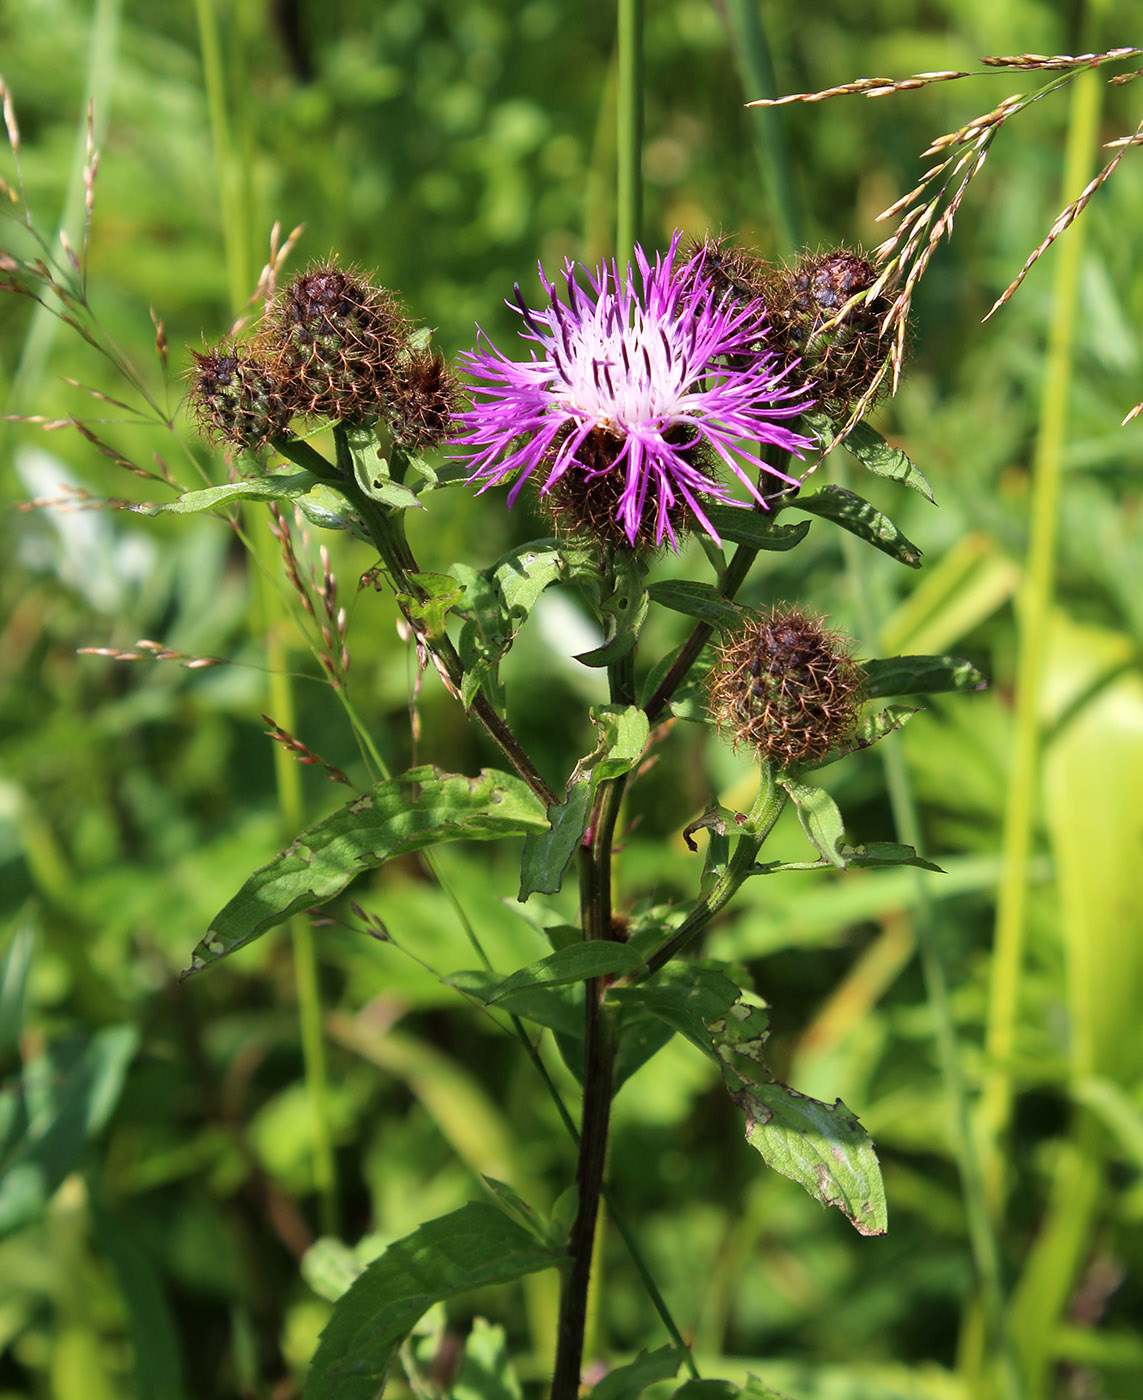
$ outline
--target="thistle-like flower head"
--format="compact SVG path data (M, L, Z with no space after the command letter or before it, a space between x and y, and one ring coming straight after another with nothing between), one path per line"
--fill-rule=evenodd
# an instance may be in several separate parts
M606 478L605 499L621 543L677 543L676 528L691 518L717 540L718 536L703 509L703 499L734 502L727 488L712 475L720 460L762 506L766 504L749 468L797 484L750 448L767 445L799 454L812 443L785 425L811 405L805 386L794 386L765 347L766 315L761 301L742 306L717 294L703 273L701 252L679 269L673 266L680 235L676 233L667 252L650 263L641 248L634 249L639 280L629 267L623 277L614 261L591 273L568 262L556 282L539 273L548 301L541 309L529 309L516 289L522 336L533 348L529 362L513 362L487 341L461 359L475 381L472 409L457 416L464 429L454 441L472 452L473 479L491 487L515 476L508 498L509 506L535 471L546 472L545 494L561 483L561 506ZM599 520L598 503L581 514L589 524Z
M842 635L827 628L824 620L798 608L777 608L748 620L736 634L725 638L708 678L709 707L718 727L737 746L747 744L783 769L817 763L852 739L859 718L865 674L851 656L848 642Z
M248 347L230 342L224 342L204 353L192 352L194 363L191 374L190 403L204 435L246 450L257 450L288 431L291 410L273 373L255 358Z

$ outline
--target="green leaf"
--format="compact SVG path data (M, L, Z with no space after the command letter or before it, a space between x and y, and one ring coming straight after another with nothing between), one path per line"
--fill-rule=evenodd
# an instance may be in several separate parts
M727 601L716 588L708 584L683 580L668 580L652 584L648 590L652 601L671 610L695 617L718 626L736 626L742 621L742 610L736 605Z
M540 801L517 777L486 769L474 778L449 774L427 764L384 782L303 832L290 847L252 874L214 920L207 935L195 949L186 976L239 949L299 911L324 904L341 892L357 875L392 858L438 844L459 839L492 840L547 829L547 816Z
M904 656L866 661L861 664L866 677L864 692L870 699L886 696L980 690L987 688L987 678L965 659L947 656Z
M846 863L839 850L844 831L844 824L839 809L831 796L822 788L798 783L790 777L779 776L777 781L787 792L796 805L800 822L807 837L829 863L843 869Z
M492 1205L471 1202L458 1211L428 1223L392 1245L368 1267L339 1302L323 1332L303 1391L308 1400L376 1400L384 1385L388 1369L398 1346L432 1304L475 1289L505 1283L562 1263L563 1253L539 1245L534 1237Z
M729 1381L709 1378L689 1380L673 1392L669 1400L734 1400L743 1393L741 1388Z
M357 483L366 496L393 509L423 508L415 493L401 481L396 480L392 474L389 460L380 456L376 435L372 427L342 424L340 430L344 435L350 454ZM405 458L397 458L394 463L402 469L405 464Z
M452 575L437 573L413 573L408 576L426 595L423 599L409 592L398 592L396 597L412 620L417 623L430 638L440 638L444 633L447 614L456 607L463 596L464 589Z
M842 845L839 849L848 866L860 868L881 868L904 865L944 874L942 867L918 855L913 847L902 843L873 841L854 846Z
M912 568L920 568L922 552L881 512L859 495L841 487L830 485L809 496L799 496L790 501L788 508L802 510L834 523Z
M601 646L576 656L576 660L589 667L601 667L610 665L624 657L634 648L649 609L649 598L644 584L646 568L635 556L622 555L617 562L613 592L602 602L600 616L605 628L605 641Z
M807 521L790 524L776 524L772 513L748 508L704 502L704 510L720 536L725 540L759 550L786 551L800 543L809 532L811 522Z
M319 479L309 471L272 472L253 478L189 492L170 502L130 504L127 508L136 513L152 516L162 513L181 514L196 514L215 509L241 500L252 501L296 500L307 495L319 483Z
M870 713L864 716L856 734L855 749L869 747L889 733L901 728L920 712L917 708L891 705L882 710Z
M25 1064L23 1084L26 1125L21 1137L0 1166L0 1237L39 1218L64 1178L80 1165L90 1140L102 1130L119 1099L140 1036L133 1025L103 1027L88 1038L70 1037L54 1042Z
M478 1317L473 1320L472 1327L465 1342L464 1355L459 1374L451 1387L449 1400L521 1400L522 1391L508 1356L506 1333L502 1327L488 1323L485 1319Z
M538 540L515 548L491 568L478 573L460 564L449 570L465 588L464 604L458 609L467 619L457 646L466 669L462 684L462 699L467 708L478 691L484 688L493 704L503 706L497 678L498 663L509 651L519 631L547 586L573 573L584 562L574 549L563 549L550 540Z
M518 900L523 903L535 892L550 894L559 892L564 872L581 843L589 811L590 783L586 781L573 785L564 802L548 807L550 826L547 831L526 836L521 863L521 881Z
M725 1017L740 995L739 988L721 970L694 963L668 963L652 981L632 987L616 987L607 990L606 1001L626 1009L639 1008L656 1017L719 1063L706 1024Z
M529 1233L539 1242L544 1245L548 1244L546 1223L520 1195L509 1185L482 1172L481 1178L495 1198L495 1202L504 1213Z
M682 1353L669 1344L654 1351L640 1353L635 1359L608 1372L590 1391L591 1400L635 1400L648 1386L676 1376L683 1362Z
M931 502L935 503L933 491L927 479L901 448L890 445L881 434L862 421L854 427L844 440L845 449L868 470L874 474L907 485Z
M831 1106L809 1098L773 1080L762 1057L770 1026L764 1009L739 1002L724 1019L708 1026L729 1092L746 1116L746 1138L771 1168L797 1182L825 1206L837 1206L862 1235L881 1235L887 1228L886 1200L878 1162L871 1142L855 1116L838 1100Z
M579 761L569 781L565 801L549 809L550 830L526 839L521 864L521 883L518 899L523 903L533 892L554 893L559 890L564 871L581 842L590 806L602 781L619 777L630 771L640 760L650 734L646 713L638 706L602 706L591 710L590 717L598 735L598 742L594 750Z
M942 874L946 873L942 867L918 855L913 847L893 842L871 842L853 846L842 842L837 849L847 868L883 868L906 865ZM786 871L828 869L833 863L822 858L815 861L758 863L749 874L754 875L772 874Z
M576 944L556 951L542 959L519 970L503 980L485 1003L494 1004L515 993L541 987L558 986L605 976L620 976L647 971L645 961L629 944L604 940L594 940Z
M571 1039L582 1038L583 1030L582 993L575 983L559 987L547 986L524 991L504 997L498 1004L501 1010L549 1029ZM443 982L486 1005L504 980L493 972L478 969L458 971L444 978Z

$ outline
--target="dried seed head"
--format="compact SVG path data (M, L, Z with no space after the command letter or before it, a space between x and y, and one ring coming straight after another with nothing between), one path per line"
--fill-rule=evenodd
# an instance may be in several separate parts
M270 311L262 341L296 413L342 421L368 421L383 415L391 393L395 371L404 353L409 327L394 297L352 272L322 263L296 276L284 289Z
M192 352L195 361L191 374L190 401L201 431L205 435L247 450L255 450L287 432L292 412L272 371L256 359L248 347L225 342L205 353Z
M814 380L820 404L834 417L845 413L871 389L889 353L889 342L881 337L881 326L891 304L886 297L864 297L879 277L871 260L843 248L826 253L805 256L772 280L768 293L772 327L770 344L789 362L800 358L802 371Z
M859 715L864 674L852 659L845 638L824 626L824 621L798 608L775 608L769 614L756 617L722 644L708 679L709 707L721 733L731 738L736 748L746 743L784 769L814 764L853 737Z
M448 436L457 406L458 393L455 377L441 355L426 350L413 350L398 371L393 382L389 419L394 441L403 446L421 448L439 445Z

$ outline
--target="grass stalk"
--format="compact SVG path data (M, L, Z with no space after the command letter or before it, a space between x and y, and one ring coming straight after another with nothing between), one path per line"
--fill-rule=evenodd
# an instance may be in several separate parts
M252 186L248 141L235 145L216 9L213 0L195 0L206 91L218 177L231 305L236 314L243 309L254 281ZM311 1118L313 1183L319 1199L319 1217L323 1233L337 1234L339 1217L317 959L311 927L302 916L289 920L294 962L299 1025L307 1097ZM247 518L248 534L253 544L251 627L266 647L270 712L277 723L294 733L295 702L282 632L289 621L288 607L272 581L279 564L276 543L258 516ZM286 838L292 839L304 825L304 808L299 767L281 745L274 745L274 766L279 809Z
M945 969L937 938L936 917L923 872L914 871L914 929L926 994L933 1017L937 1054L951 1121L950 1141L955 1155L966 1216L970 1249L979 1287L980 1309L991 1356L968 1358L969 1369L977 1373L966 1378L967 1393L980 1396L995 1392L1011 1400L1018 1400L1023 1393L1014 1351L1006 1324L1005 1295L999 1239L991 1217ZM893 732L876 745L885 775L897 838L923 853L919 815L899 736ZM868 646L877 653L880 626L867 574L863 545L854 537L843 531L843 550L858 602L860 624ZM982 1372L997 1377L996 1389Z
M1059 246L1053 284L1049 337L1032 471L1028 549L1017 615L1018 637L1012 758L1003 833L1003 875L998 898L986 1040L988 1069L981 1110L986 1146L985 1181L994 1218L1003 1220L1008 1181L1007 1154L1015 1089L1012 1067L1017 1038L1028 896L1028 872L1039 787L1041 736L1038 712L1054 595L1063 450L1074 363L1079 287L1086 223L1078 219ZM1072 85L1063 181L1065 197L1073 198L1091 177L1098 143L1103 84L1094 70L1079 74Z
M803 237L800 204L797 198L788 147L783 134L783 115L779 109L754 108L747 115L751 137L769 202L779 226L781 236L789 250L802 247ZM758 0L728 0L727 13L735 59L743 89L749 101L779 97L770 48Z
M640 237L642 213L643 62L643 0L618 0L617 61L617 185L616 250L619 267L624 267Z

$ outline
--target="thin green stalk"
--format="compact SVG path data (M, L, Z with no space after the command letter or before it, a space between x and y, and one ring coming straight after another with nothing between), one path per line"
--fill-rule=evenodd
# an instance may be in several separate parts
M217 169L232 309L237 313L244 306L254 279L250 167L248 142L238 152L233 136L216 10L212 0L196 0L200 45ZM310 925L302 916L289 920L294 961L300 1037L313 1143L313 1174L323 1232L337 1234L339 1215L317 957ZM254 543L254 629L265 640L269 681L269 702L275 721L293 733L295 704L282 633L289 617L283 598L270 581L278 567L277 547L270 534L251 517L248 532ZM292 839L305 823L299 768L282 746L274 745L274 763L279 808L286 835Z
M121 8L121 0L98 0L92 22L84 89L92 105L93 136L97 146L107 123L117 61ZM62 322L46 305L36 305L33 309L7 399L6 412L15 413L36 397L54 341ZM85 211L85 194L82 173L86 159L87 114L84 110L77 125L73 158L67 184L67 197L57 225L77 251L81 248Z
M783 115L779 109L753 108L748 115L749 126L769 204L777 217L784 242L791 249L801 247L803 240L799 203L796 194L788 148L782 131ZM728 13L736 62L740 71L742 86L749 100L770 99L778 96L771 53L758 0L729 0Z
M620 268L625 265L640 237L642 213L643 60L643 0L618 0L617 57L617 208L616 252Z
M914 874L914 930L929 1004L932 1011L939 1063L952 1118L951 1144L956 1158L968 1228L970 1248L980 1288L984 1325L990 1335L994 1357L1000 1368L1002 1393L1009 1400L1017 1400L1023 1393L1005 1318L1005 1299L1000 1251L988 1206L946 974L937 939L935 915L925 879L918 870ZM919 815L898 734L889 734L877 745L884 770L898 839L920 851L923 846ZM872 598L861 542L844 532L843 545L848 571L853 582L866 643L876 652L880 626ZM984 1396L978 1385L973 1393Z
M1080 218L1057 249L1049 338L1033 466L1029 543L1017 619L1019 632L1015 688L1016 706L1003 836L1004 874L998 898L986 1043L988 1070L981 1107L986 1138L986 1182L994 1218L1003 1219L1008 1178L1007 1149L1014 1095L1012 1064L1016 1045L1027 911L1028 873L1038 792L1041 739L1038 714L1054 595L1062 463L1074 357L1079 289L1086 223ZM1072 198L1090 179L1098 146L1103 84L1094 70L1077 76L1072 88L1063 181L1065 196Z

